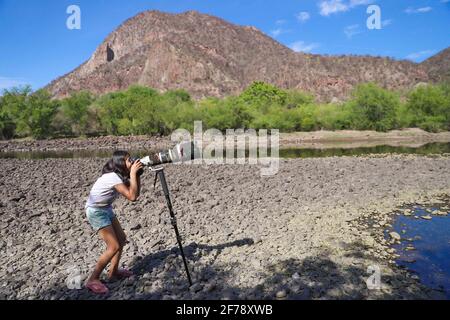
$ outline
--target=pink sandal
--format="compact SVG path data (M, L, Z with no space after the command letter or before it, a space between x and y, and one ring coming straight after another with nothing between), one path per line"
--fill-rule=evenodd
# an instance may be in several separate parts
M87 288L91 291L96 294L106 294L110 291L109 290L102 282L98 281L93 281L86 284L86 288Z

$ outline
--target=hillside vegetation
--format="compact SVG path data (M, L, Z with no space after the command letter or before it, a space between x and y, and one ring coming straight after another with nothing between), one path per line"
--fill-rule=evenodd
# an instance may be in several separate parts
M446 84L420 86L404 95L384 89L372 83L360 84L352 93L352 97L345 102L324 104L316 103L312 95L299 91L281 89L263 82L254 82L241 95L224 98L206 98L195 102L186 91L176 90L160 93L156 90L140 86L133 86L126 90L97 96L85 91L76 93L64 99L52 99L48 91L40 90L32 93L28 86L4 91L0 99L0 135L2 139L29 137L39 138L108 135L167 135L179 128L193 130L194 120L202 120L204 129L213 128L221 130L232 128L278 129L282 132L349 129L385 131L398 128L416 127L432 132L450 130L450 85Z

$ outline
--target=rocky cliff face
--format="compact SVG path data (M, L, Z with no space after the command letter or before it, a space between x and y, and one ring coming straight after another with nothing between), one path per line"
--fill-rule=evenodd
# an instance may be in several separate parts
M431 79L435 82L446 81L450 81L450 48L447 48L434 56L428 59L421 63L421 64L428 72Z
M146 11L126 21L115 31L110 34L94 53L90 59L72 72L54 81L47 87L54 96L61 97L80 90L89 90L95 93L104 93L124 89L133 84L139 84L152 87L163 91L170 89L185 89L196 98L211 96L221 97L232 94L237 94L254 81L263 81L285 88L294 88L312 92L320 101L330 101L334 99L344 99L357 83L373 81L389 89L398 89L409 88L420 82L429 82L426 66L406 61L397 61L387 58L363 56L325 56L297 53L277 42L253 27L233 25L219 18L191 11L180 14L171 14L154 11Z

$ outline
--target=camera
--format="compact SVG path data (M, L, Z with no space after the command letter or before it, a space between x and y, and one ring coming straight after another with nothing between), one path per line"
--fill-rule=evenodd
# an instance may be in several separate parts
M130 164L134 164L136 161L141 160L137 157L130 157L129 160L132 163ZM137 173L138 176L142 176L143 172L144 174L144 169L142 168L138 170Z
M190 161L200 157L200 150L192 140L188 142L183 142L176 145L173 149L165 150L143 158L135 157L130 157L131 164L138 160L145 166L152 166L170 163L178 163L186 161ZM140 176L143 172L142 168L138 173Z

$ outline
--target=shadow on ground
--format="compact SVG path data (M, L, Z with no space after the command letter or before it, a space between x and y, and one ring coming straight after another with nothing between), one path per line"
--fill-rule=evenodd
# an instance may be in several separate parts
M253 285L237 285L235 281L239 272L239 263L232 261L220 265L215 261L224 249L255 245L253 239L244 239L217 245L208 245L192 243L184 247L189 266L195 283L189 288L185 272L178 247L152 253L136 261L132 267L136 277L109 284L110 294L103 296L94 295L85 289L77 290L68 290L64 277L60 278L37 294L38 299L163 299L256 299L260 300L281 299L307 300L312 299L410 299L425 298L421 286L405 286L401 284L404 274L382 277L382 283L399 285L395 290L367 290L366 281L369 275L366 268L355 266L339 266L328 258L326 252L321 256L309 257L303 260L293 259L284 260L256 271L254 275L246 275L255 280ZM355 260L362 255L358 246L353 246L347 255L355 255ZM15 298L10 295L5 295L8 299ZM205 264L203 257L209 258Z

